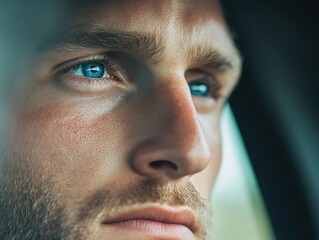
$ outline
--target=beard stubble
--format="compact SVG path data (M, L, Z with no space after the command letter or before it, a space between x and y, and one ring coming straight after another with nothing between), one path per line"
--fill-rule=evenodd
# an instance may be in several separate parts
M190 181L178 184L169 182L166 180L156 178L144 180L119 190L113 190L101 189L92 194L80 202L76 214L70 214L67 207L63 201L67 197L62 195L56 182L52 178L44 174L40 175L21 166L1 169L8 172L1 174L0 183L0 239L7 240L23 240L44 239L51 240L96 239L98 228L103 220L124 209L147 203L153 203L166 204L172 206L185 206L189 207L194 211L197 220L195 228L198 239L205 239L207 235L206 231L209 224L209 211L206 202L200 195L194 186Z

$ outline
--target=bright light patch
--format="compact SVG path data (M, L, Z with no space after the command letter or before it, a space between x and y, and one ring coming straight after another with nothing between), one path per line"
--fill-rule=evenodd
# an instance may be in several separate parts
M267 213L251 165L240 134L233 115L229 106L227 106L223 114L222 124L223 146L223 157L222 164L213 193L212 201L213 205L213 239L232 240L245 240L249 239L268 240L275 239L271 227Z

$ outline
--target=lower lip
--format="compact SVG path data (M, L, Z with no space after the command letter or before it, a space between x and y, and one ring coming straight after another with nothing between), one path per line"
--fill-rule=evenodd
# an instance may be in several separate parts
M116 228L116 230L120 230L128 232L128 234L132 234L133 231L134 234L147 236L152 237L156 237L162 239L191 240L195 239L194 235L190 229L184 225L178 224L168 223L149 220L141 219L135 219L113 223L103 224L103 228L107 231L107 228Z

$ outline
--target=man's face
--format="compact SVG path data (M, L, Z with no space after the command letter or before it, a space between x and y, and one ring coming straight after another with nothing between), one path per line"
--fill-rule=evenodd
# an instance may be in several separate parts
M10 236L51 239L205 239L208 219L207 201L220 163L220 151L221 143L219 125L221 112L226 100L236 83L239 72L239 59L225 28L219 6L215 1L185 1L111 1L83 10L73 17L70 26L47 47L42 47L35 58L32 71L32 80L16 108L18 113L14 126L10 150L2 168L4 178L1 182L1 234L6 237Z

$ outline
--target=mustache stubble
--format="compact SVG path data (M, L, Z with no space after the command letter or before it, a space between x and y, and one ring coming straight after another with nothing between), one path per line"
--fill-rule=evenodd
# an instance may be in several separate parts
M84 227L86 226L90 226L93 222L98 223L109 218L126 209L129 209L135 206L150 203L156 203L175 207L184 206L191 208L195 215L196 220L195 233L200 239L204 239L207 234L207 228L210 223L209 212L207 201L201 197L200 193L196 189L194 185L189 181L177 184L178 183L171 183L163 179L153 178L155 179L148 179L131 185L116 192L114 191L102 189L97 191L79 203L81 207L78 214L75 219L74 226L76 226L72 234L77 239L81 239L82 236L94 233Z

